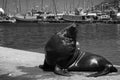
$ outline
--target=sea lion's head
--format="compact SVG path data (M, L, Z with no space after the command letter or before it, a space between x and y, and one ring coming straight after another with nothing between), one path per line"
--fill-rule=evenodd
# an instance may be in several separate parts
M61 36L62 37L68 38L72 40L76 41L77 31L76 26L77 26L74 22L73 24L69 26L57 33L57 35Z
M59 32L53 35L50 39L50 41L49 39L45 47L46 55L46 59L49 64L54 64L52 65L57 64L55 63L59 61L57 60L61 60L60 62L64 61L63 63L68 60L65 60L71 57L69 56L73 56L76 49L76 43L77 31L76 27L77 25L75 24L73 24L65 28Z

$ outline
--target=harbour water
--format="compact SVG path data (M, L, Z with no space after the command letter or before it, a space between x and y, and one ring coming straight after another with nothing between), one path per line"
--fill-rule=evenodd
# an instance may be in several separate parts
M70 25L70 23L34 23L5 23L7 24L2 23L1 25L0 23L0 45L3 46L18 49L25 50L29 51L40 52L44 53L44 47L49 38L55 33L66 27ZM96 24L78 24L79 26L77 27L78 31L78 35L77 39L80 43L81 50L90 52L101 55L108 59L109 60L114 64L116 65L120 65L120 29L120 24L104 24L98 23Z

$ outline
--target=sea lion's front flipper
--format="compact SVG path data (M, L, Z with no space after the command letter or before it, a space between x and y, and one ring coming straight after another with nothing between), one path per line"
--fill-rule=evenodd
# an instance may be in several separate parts
M56 64L54 72L59 75L66 76L71 76L68 71L67 69L62 69L57 65Z

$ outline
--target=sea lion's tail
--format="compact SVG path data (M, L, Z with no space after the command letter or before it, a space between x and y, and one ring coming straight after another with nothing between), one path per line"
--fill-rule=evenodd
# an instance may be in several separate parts
M88 75L87 77L96 77L105 75L112 72L117 72L118 70L111 64L106 64L105 68L101 71L93 74Z
M110 68L110 72L118 72L117 68L116 67L112 65Z

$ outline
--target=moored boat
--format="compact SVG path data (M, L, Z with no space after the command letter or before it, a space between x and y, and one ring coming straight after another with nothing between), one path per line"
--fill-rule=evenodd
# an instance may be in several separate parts
M87 22L91 22L97 19L97 17L95 16L83 15L63 15L63 20L67 21L68 22L80 22L78 23Z
M9 15L6 14L2 8L0 8L0 23L13 23L17 21L13 18L13 16Z
M35 16L26 16L18 14L19 15L15 15L16 22L38 22L37 17Z

